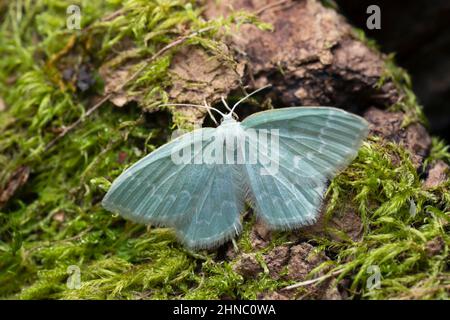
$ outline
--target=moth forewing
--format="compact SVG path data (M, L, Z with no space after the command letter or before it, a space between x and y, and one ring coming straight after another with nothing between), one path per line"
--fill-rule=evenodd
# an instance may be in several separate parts
M173 227L184 244L193 249L215 247L234 237L242 230L239 215L244 210L245 200L251 199L251 205L257 214L271 229L288 230L316 222L326 186L326 180L334 177L337 171L348 165L357 153L358 149L368 130L367 122L360 117L335 108L321 107L293 107L260 112L246 118L240 123L234 120L230 114L224 116L220 127L198 129L175 139L157 149L122 173L114 182L102 202L104 207L136 222Z
M260 174L263 175L275 175L278 173L280 156L279 143L279 129L258 129L257 134L258 157L258 161L261 165Z

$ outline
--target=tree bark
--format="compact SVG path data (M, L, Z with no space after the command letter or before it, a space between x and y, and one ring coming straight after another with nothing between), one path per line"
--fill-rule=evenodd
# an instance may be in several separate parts
M416 123L406 128L402 126L405 116L403 112L390 112L386 110L403 96L391 79L386 79L381 86L377 86L386 73L385 56L357 38L350 24L334 10L323 6L319 1L313 0L294 1L254 0L235 0L220 4L209 0L205 14L208 19L228 14L230 9L257 12L261 20L271 24L274 28L272 32L263 31L252 25L244 25L229 37L226 50L233 53L237 64L233 66L221 65L199 49L184 50L175 57L171 72L175 84L170 91L170 97L178 102L195 103L202 104L205 99L210 102L218 102L221 95L232 94L243 95L241 88L255 89L271 83L271 88L263 92L264 98L270 98L276 108L292 106L335 106L364 116L371 124L372 133L383 136L390 140L401 143L407 147L414 156L414 163L419 167L431 144L430 136L422 124ZM201 112L196 114L202 121L205 114Z

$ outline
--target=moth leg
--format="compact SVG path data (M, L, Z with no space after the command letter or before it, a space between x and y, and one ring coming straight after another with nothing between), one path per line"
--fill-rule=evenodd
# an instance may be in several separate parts
M234 251L237 253L239 252L239 249L235 239L233 237L231 240L232 242Z

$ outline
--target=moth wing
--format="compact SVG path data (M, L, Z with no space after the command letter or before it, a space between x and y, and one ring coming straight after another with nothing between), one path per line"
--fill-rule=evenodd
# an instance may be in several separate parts
M257 133L266 132L268 136L267 141L271 141L265 148L259 136L248 139L250 144L258 144L258 162L254 164L246 163L245 168L248 178L249 190L249 197L258 215L271 227L275 229L291 229L312 223L316 220L326 186L326 180L332 178L338 171L346 166L355 158L362 142L368 134L368 124L363 118L336 108L324 107L294 107L273 110L257 113L243 120L242 125L246 130L254 128ZM278 139L277 143L271 139L272 135L274 140Z
M187 246L195 249L213 247L225 242L240 232L241 226L239 216L244 207L245 200L244 193L240 188L238 168L232 165L218 164L203 164L199 157L215 137L216 128L204 128L186 134L164 145L136 163L120 175L114 182L102 201L102 205L108 210L119 214L135 222L157 225L163 225L175 228L180 239Z

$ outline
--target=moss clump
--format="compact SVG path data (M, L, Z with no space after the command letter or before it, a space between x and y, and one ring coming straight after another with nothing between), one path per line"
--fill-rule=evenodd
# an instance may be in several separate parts
M362 146L358 157L350 167L333 180L328 191L331 200L327 210L328 214L338 211L347 203L352 203L362 216L364 233L361 241L353 241L349 239L340 243L324 239L320 240L321 246L336 253L335 267L331 272L341 272L339 278L351 274L352 280L351 288L357 296L368 298L444 298L448 297L449 274L448 270L449 220L448 210L450 206L448 194L449 181L433 189L425 189L406 151L394 143L382 144L376 138ZM371 290L367 287L368 281L372 274L368 268L375 265L380 271L382 276L381 289ZM442 239L440 251L433 256L427 250L429 244L437 239Z
M100 299L104 298L143 299L173 298L206 299L226 297L252 299L260 292L280 289L291 282L273 280L265 272L250 281L233 271L234 261L221 261L211 252L192 253L180 246L171 230L150 228L130 223L101 209L99 203L110 182L128 166L166 141L174 124L164 112L155 113L150 120L142 114L141 106L131 104L119 109L107 103L88 117L84 117L94 97L102 93L102 84L96 72L116 51L128 52L111 64L111 68L117 68L125 62L147 60L167 44L195 30L211 27L208 31L190 39L184 45L199 45L216 54L220 38L219 28L256 20L249 14L237 13L229 18L205 22L199 15L201 9L192 1L78 1L82 9L84 31L68 31L65 27L66 7L74 1L48 0L11 3L1 9L2 22L0 30L0 96L8 107L0 113L0 186L4 187L13 172L25 165L32 170L26 185L0 210L0 297L30 299ZM354 297L371 298L447 298L449 281L448 260L449 181L431 190L425 190L406 152L400 147L374 138L364 145L354 163L330 183L327 214L331 216L340 210L343 203L350 203L363 216L364 236L360 242L331 240L317 237L311 239L321 250L334 253L332 270L349 279ZM146 87L147 106L165 100L165 76L172 54L172 50L142 68L142 72L125 87L129 94ZM382 274L381 290L369 290L366 285L369 265L378 265ZM67 126L80 118L83 122L48 151L45 147ZM450 161L446 147L436 139L428 164L437 159ZM247 221L238 243L239 250L250 252L249 228L253 221ZM71 290L66 284L74 265L80 269L81 287ZM288 241L288 233L277 233L269 248L259 251L257 255ZM443 249L430 257L426 246L437 238L442 239ZM416 215L409 214L412 203L416 208ZM79 79L89 86L83 90Z

